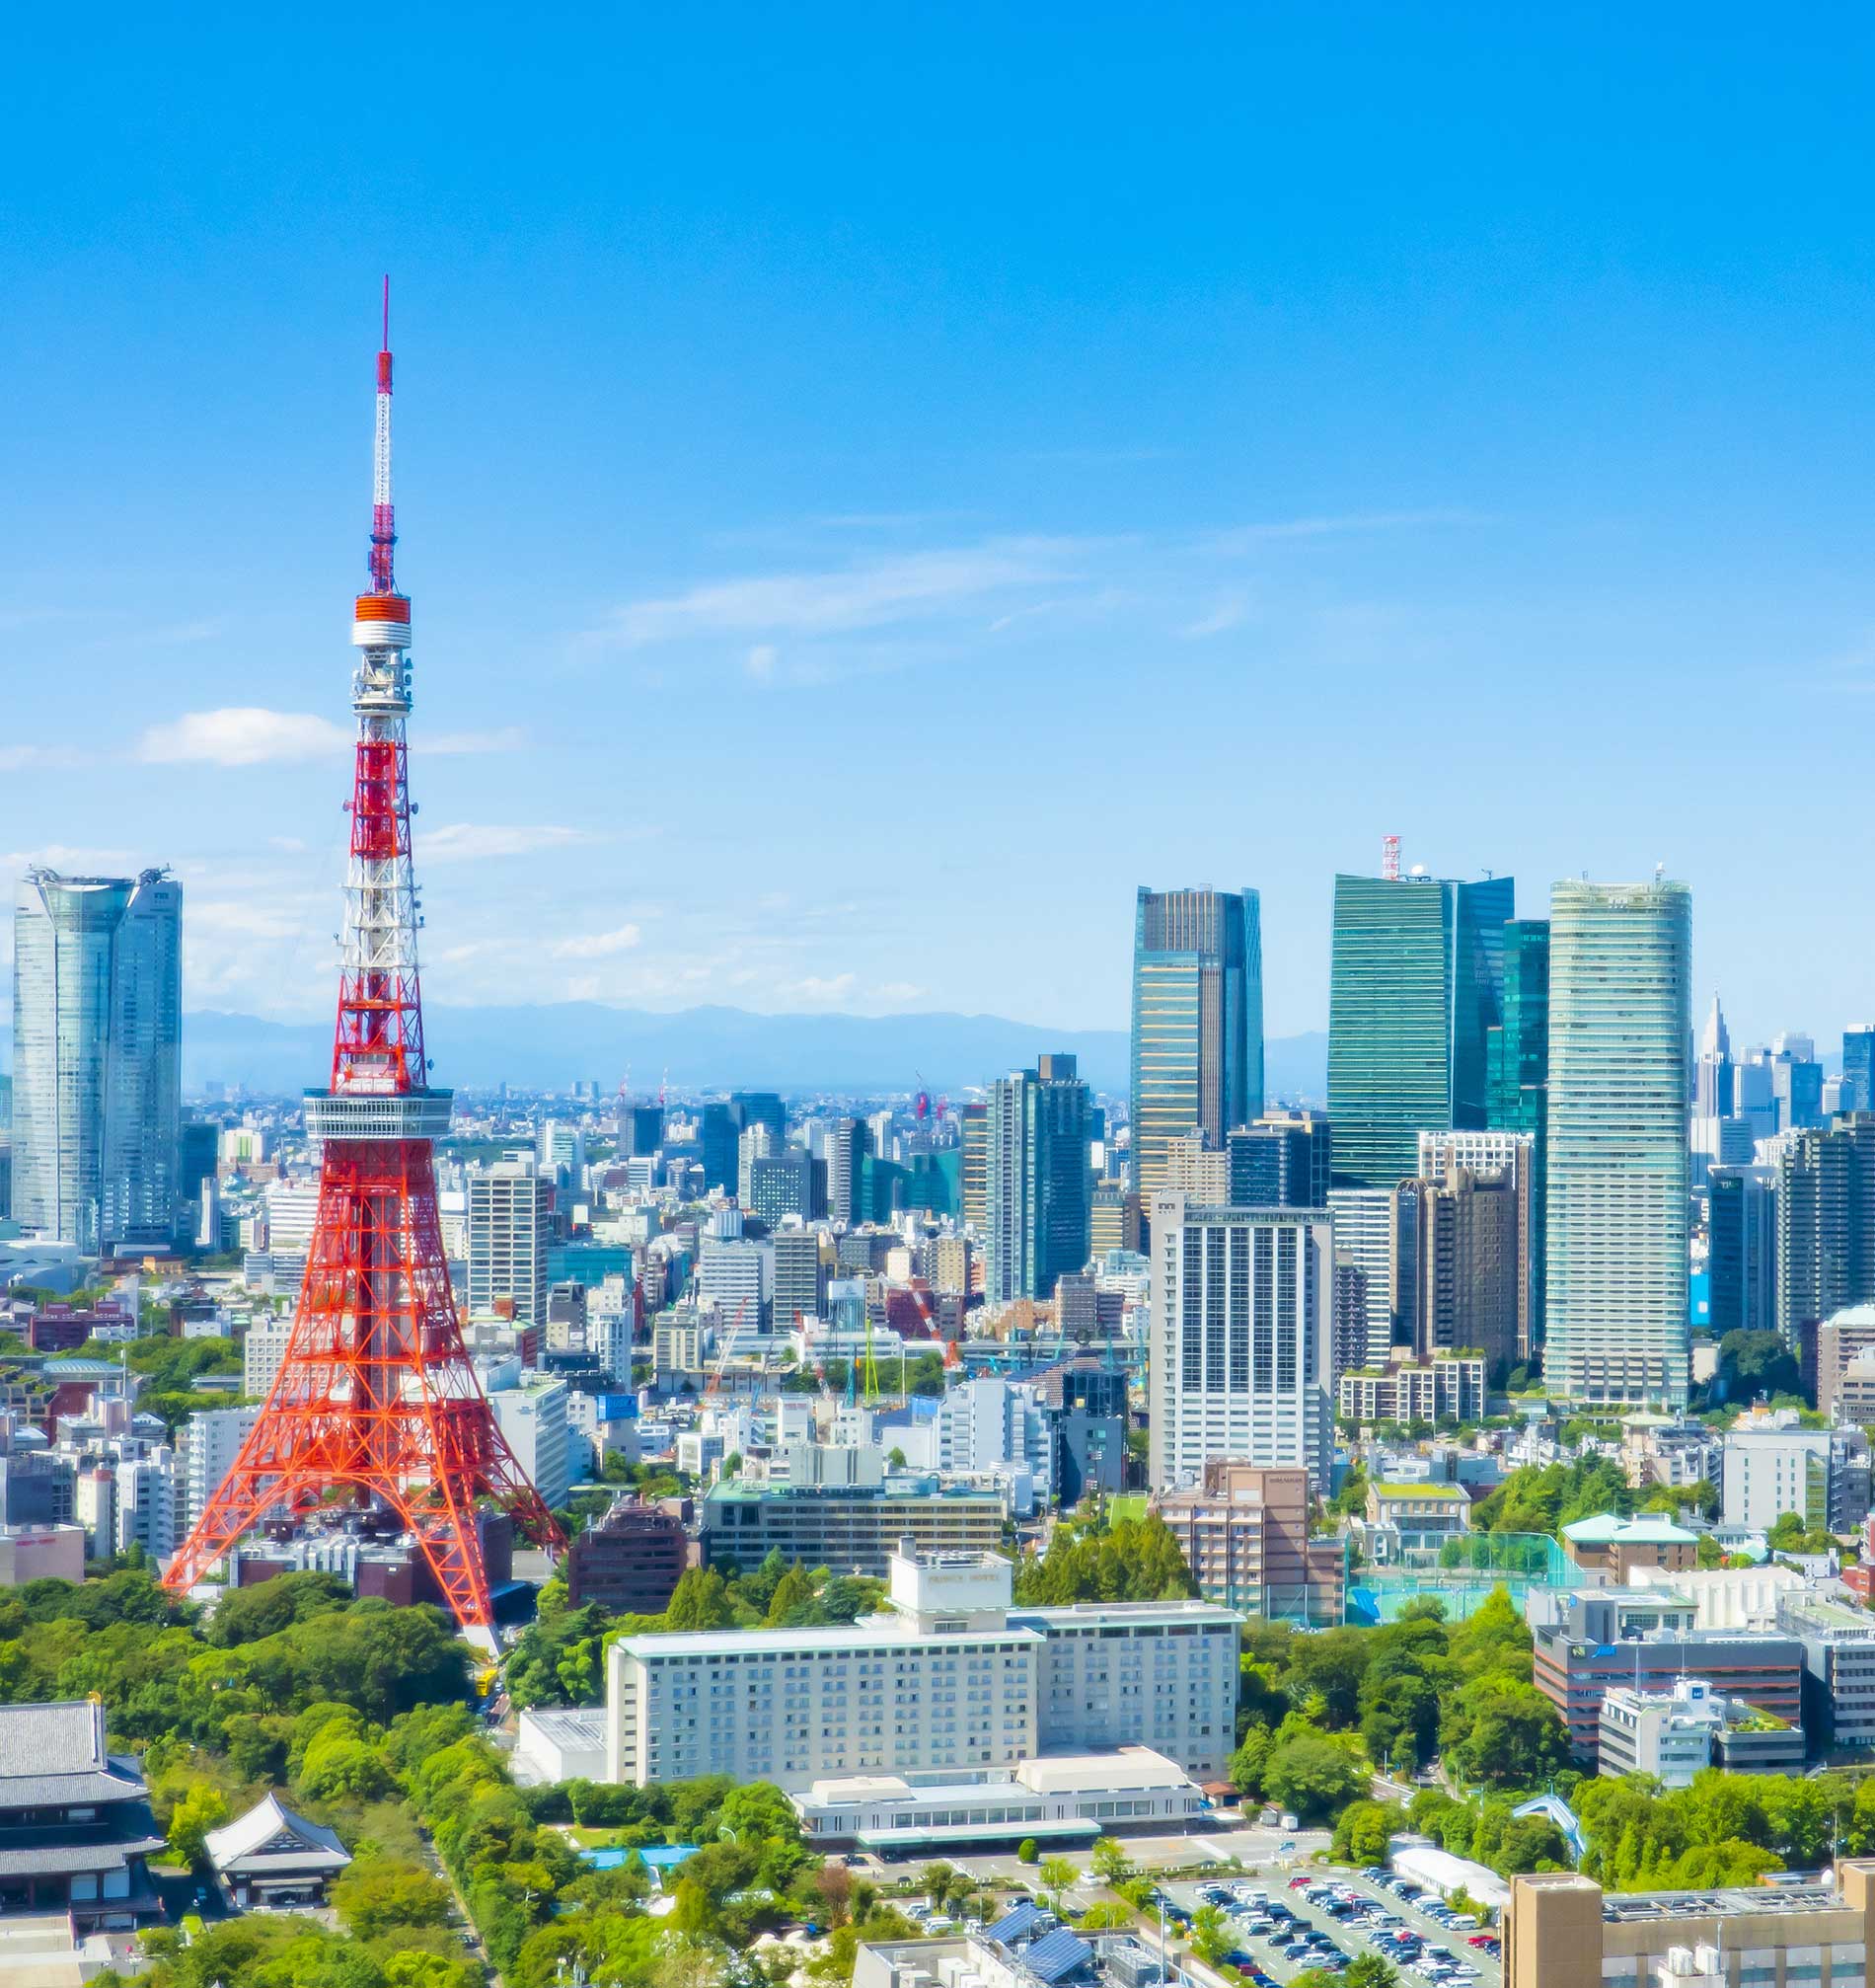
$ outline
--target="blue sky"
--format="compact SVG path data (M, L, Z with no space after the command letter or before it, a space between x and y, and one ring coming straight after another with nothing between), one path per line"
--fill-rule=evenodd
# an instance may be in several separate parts
M327 1009L344 820L348 593L362 582L376 282L393 271L402 579L416 599L415 779L430 998L988 1010L1069 1027L1124 1024L1133 886L1206 881L1262 888L1270 1032L1321 1025L1332 872L1375 867L1384 831L1441 873L1514 872L1529 914L1557 875L1684 875L1695 888L1697 1009L1718 984L1742 1036L1875 1013L1868 939L1875 338L1866 16L1827 6L1776 24L1746 8L1161 7L319 10L319 33L237 9L176 23L118 6L9 26L0 151L0 361L11 384L0 494L0 640L11 664L0 762L6 864L172 862L189 885L188 1003L299 1018Z

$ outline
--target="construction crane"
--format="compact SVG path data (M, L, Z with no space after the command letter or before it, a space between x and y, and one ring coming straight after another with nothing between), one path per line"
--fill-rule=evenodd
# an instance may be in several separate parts
M706 1399L719 1393L723 1384L725 1371L739 1333L749 1300L746 1294L740 1302L728 1333L721 1340L715 1365L706 1383L705 1395Z

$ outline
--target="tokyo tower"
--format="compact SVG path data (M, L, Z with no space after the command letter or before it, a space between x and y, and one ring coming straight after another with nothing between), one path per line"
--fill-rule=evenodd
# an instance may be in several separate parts
M375 1505L394 1514L413 1539L460 1625L489 1633L491 1606L477 1518L482 1499L507 1511L520 1533L545 1549L563 1547L563 1537L503 1437L463 1344L441 1240L431 1143L449 1127L452 1093L428 1086L420 1006L406 733L411 697L411 601L395 587L391 468L391 389L387 277L383 346L378 353L370 588L356 598L352 642L361 652L351 695L357 726L341 969L330 1089L305 1094L306 1130L322 1151L320 1194L303 1284L283 1363L254 1430L163 1578L166 1588L185 1593L247 1532L269 1514Z

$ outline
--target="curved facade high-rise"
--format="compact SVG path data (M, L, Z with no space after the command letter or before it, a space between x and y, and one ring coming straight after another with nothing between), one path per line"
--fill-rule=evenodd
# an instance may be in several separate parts
M68 877L38 867L20 879L15 908L12 1206L20 1227L71 1242L84 1251L167 1249L174 1241L179 1201L182 884L157 868L130 878Z
M1574 1402L1685 1408L1688 1381L1688 1052L1690 1041L1690 892L1685 883L1659 879L1630 885L1568 880L1553 885L1551 902L1545 1386Z

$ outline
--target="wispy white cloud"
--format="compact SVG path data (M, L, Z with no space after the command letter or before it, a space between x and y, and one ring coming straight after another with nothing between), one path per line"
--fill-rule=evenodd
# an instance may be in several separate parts
M745 658L745 668L748 675L757 682L767 682L773 679L778 658L778 651L774 645L765 643L752 646Z
M161 647L189 646L218 639L229 627L225 617L197 619L140 630L131 640L150 646Z
M867 989L867 997L870 1001L894 1005L911 1002L924 996L927 990L920 985L906 981L889 981Z
M136 745L135 757L149 763L208 763L237 766L327 757L343 750L350 742L350 733L321 716L256 707L230 707L188 714L145 729Z
M142 868L149 867L151 860L147 853L140 855L115 847L79 846L51 843L34 850L0 853L0 873L18 874L32 867L44 867L72 875L133 875Z
M1201 549L1212 553L1238 554L1264 543L1357 533L1371 533L1404 529L1458 526L1488 522L1483 514L1463 508L1447 507L1382 512L1316 515L1245 524L1210 533L1201 542Z
M0 771L11 772L35 768L69 769L84 763L87 756L73 749L31 744L16 744L0 747Z
M613 956L638 947L641 939L641 930L638 924L629 923L609 932L578 936L559 942L551 949L555 957L572 959L593 959Z
M1186 640L1199 640L1226 632L1242 624L1248 613L1246 601L1240 595L1222 602L1209 613L1184 626L1178 633Z
M455 823L419 830L414 854L419 868L425 865L524 856L592 843L596 838L586 831L569 826L550 824L514 825Z
M780 983L774 991L781 998L812 1006L834 1004L851 996L857 984L857 975L850 971L828 976L810 975Z
M1088 550L1087 542L1068 539L1015 538L987 541L974 547L934 550L863 563L846 570L745 576L706 584L677 595L628 604L594 637L631 649L690 637L724 636L771 637L781 634L819 637L879 628L970 608L1009 590L1072 578Z

